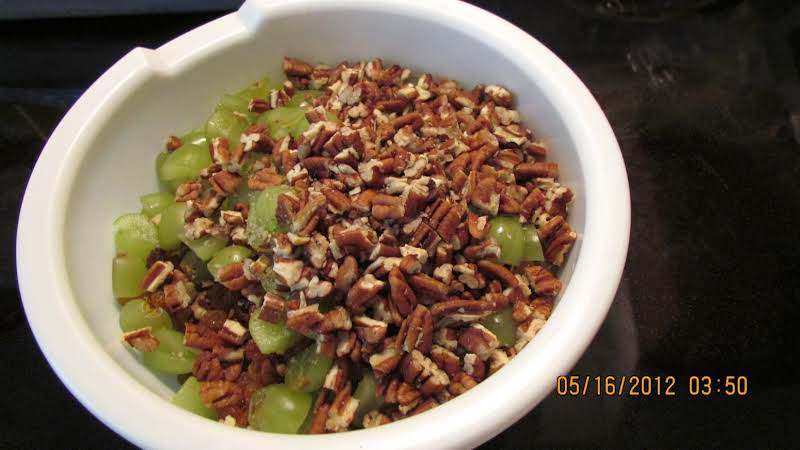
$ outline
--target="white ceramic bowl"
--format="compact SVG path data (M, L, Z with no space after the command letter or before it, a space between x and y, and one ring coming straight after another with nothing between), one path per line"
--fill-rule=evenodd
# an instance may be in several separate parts
M238 11L186 33L156 50L135 48L98 79L75 104L51 136L32 174L22 206L17 239L18 277L28 319L41 348L59 377L77 398L102 421L133 443L148 448L316 448L337 449L462 448L477 445L497 434L529 411L551 391L558 375L567 373L593 338L612 301L624 266L629 234L629 195L625 168L613 132L593 97L569 68L539 42L511 24L478 8L452 1L409 0L282 1L250 0ZM201 125L218 97L266 74L278 77L284 54L326 63L375 57L460 80L466 85L498 81L515 92L524 121L551 149L551 158L561 164L563 180L577 195L570 221L580 235L561 275L567 284L550 320L533 341L503 369L462 396L421 415L375 429L330 435L308 436L275 435L228 427L186 413L168 403L176 382L151 374L121 344L117 308L110 291L110 263L113 252L111 223L120 213L138 210L138 195L156 189L153 161L166 136Z

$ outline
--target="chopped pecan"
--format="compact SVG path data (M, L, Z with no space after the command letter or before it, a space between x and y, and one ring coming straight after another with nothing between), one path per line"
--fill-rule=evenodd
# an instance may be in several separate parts
M145 327L130 331L123 334L123 340L132 347L141 352L151 352L156 350L159 345L159 341L156 336L152 332L152 327L147 326Z
M411 276L408 280L410 284L417 292L417 293L431 298L436 301L444 301L449 290L447 286L441 282L427 275L421 273Z
M417 350L412 350L411 353L406 354L401 363L400 370L406 383L418 386L422 394L427 395L433 395L445 389L450 382L449 376L430 359Z
M352 328L352 324L349 313L342 307L338 307L326 313L325 313L317 327L317 333L327 333L342 330L349 330Z
M329 188L323 188L322 191L323 195L327 198L329 207L334 213L339 214L347 212L351 207L351 201L349 197L337 190Z
M229 319L224 322L222 329L218 333L222 339L229 343L237 346L243 344L249 334L248 329L241 325L238 321Z
M434 345L431 350L430 357L433 362L439 367L443 369L451 378L461 371L461 362L458 356L448 349L438 345Z
M334 432L346 430L354 420L359 401L351 396L352 386L348 383L345 388L339 391L331 404L328 414L328 418L325 424L325 430Z
M305 62L298 59L286 57L285 56L283 64L283 69L286 74L290 76L305 77L309 77L314 70L313 66Z
M399 267L395 267L390 271L388 280L389 280L391 299L394 304L397 308L400 314L404 317L410 314L417 302L416 297L413 291L409 286Z
M541 265L530 265L525 268L525 273L535 293L539 295L554 296L558 294L562 286L561 282L553 276L553 274Z
M324 316L319 311L319 304L314 304L299 309L288 311L286 323L287 328L297 331L303 334L310 334L317 328L318 324L322 321Z
M167 151L170 152L176 150L182 146L182 142L181 139L176 136L172 135L170 135L165 141L165 146Z
M381 342L386 335L388 328L388 324L385 322L373 319L363 315L352 318L352 322L358 336L361 340L369 344L376 344Z
M468 229L470 234L473 238L481 240L486 237L490 229L487 216L479 216L475 214L470 212L467 219Z
M237 291L246 287L250 282L245 275L242 263L231 263L218 270L216 278L218 282L230 290Z
M184 344L187 346L200 349L210 350L217 346L222 345L224 341L222 339L214 330L207 326L202 324L185 323Z
M394 347L392 346L387 348L383 351L372 355L369 359L369 363L376 375L382 377L390 373L397 367L404 355Z
M221 194L229 194L235 192L241 180L241 176L225 171L221 171L212 175L209 181L214 190Z
M430 352L433 340L433 325L431 313L428 308L423 305L417 305L413 313L404 320L397 337L398 345L401 345L402 351L409 352L416 349L426 356Z
M173 281L165 285L163 289L164 295L164 303L167 309L173 312L183 309L189 306L195 294L194 287L191 283L183 280L173 280Z
M196 200L199 196L202 189L201 183L194 181L190 181L181 184L176 188L175 199L176 202L186 202L190 200Z
M484 273L491 277L499 280L511 287L515 287L519 285L519 281L511 271L502 265L490 260L482 260L477 263L478 268Z
M146 273L140 286L148 292L155 292L166 280L172 273L174 269L173 263L168 261L155 261L150 267Z
M283 285L289 287L294 286L301 278L304 265L302 261L298 260L294 260L277 257L274 261L273 267L273 271L276 276L276 280Z
M262 190L268 187L284 184L285 180L284 177L275 172L274 168L264 168L250 175L247 182L248 186L251 190Z
M452 314L481 314L493 310L497 307L493 302L477 300L455 299L434 304L431 308L431 314L435 317L439 317Z
M490 356L491 352L497 348L500 344L498 338L490 331L480 324L472 324L461 332L459 339L459 344L471 353L475 353L480 359L485 361Z
M385 282L377 279L372 274L367 274L358 280L348 293L346 300L347 306L353 310L359 310L376 296L381 289L385 286Z
M514 173L519 180L527 180L532 178L547 177L557 178L559 175L559 164L552 162L535 162L531 163L523 163L514 168Z
M348 255L344 259L342 263L338 268L336 275L335 285L337 289L343 292L349 291L350 288L357 278L358 276L358 264L356 259L352 256Z
M230 162L230 155L229 144L226 138L220 137L216 137L211 140L211 153L212 159L214 163L219 164L223 166Z
M216 410L219 416L223 417L230 415L235 416L237 425L242 426L246 426L247 422L244 393L241 387L235 383L230 381L221 380L217 381L201 382L200 395L202 402Z
M387 424L392 421L389 417L382 413L377 410L373 410L364 415L362 425L365 429Z

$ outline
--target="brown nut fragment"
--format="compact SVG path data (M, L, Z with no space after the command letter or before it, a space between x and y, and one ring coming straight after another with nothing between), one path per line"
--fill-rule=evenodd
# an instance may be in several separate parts
M325 422L327 421L330 405L327 401L329 396L332 395L329 391L321 390L313 406L311 426L309 428L308 434L320 434L325 433Z
M123 334L123 341L140 352L151 352L156 350L159 345L159 340L152 334L152 327L149 326L130 331Z
M496 307L494 303L489 301L479 300L453 299L431 305L431 314L437 318L452 314L481 314L489 311L493 311Z
M230 162L230 155L229 144L226 138L220 137L216 137L211 140L211 152L212 160L217 164L224 166Z
M377 344L383 341L386 335L388 328L388 324L385 322L373 319L363 315L352 318L352 323L359 338L366 343L371 344Z
M327 198L329 207L334 213L339 214L347 212L351 207L351 201L349 197L343 193L337 190L329 188L323 188L322 191L323 195Z
M224 342L220 336L211 328L203 324L195 324L187 322L185 326L184 341L184 345L198 349L211 350L217 346L221 346Z
M176 150L182 146L182 142L180 138L176 136L172 135L170 135L165 141L165 146L167 151L170 152Z
M515 287L519 285L519 281L511 271L502 265L490 260L483 260L478 261L477 266L481 272L491 277L499 280L510 287Z
M330 175L331 159L326 157L315 156L305 158L300 162L301 166L305 168L311 176L319 179L328 178Z
M336 275L335 284L336 289L343 292L349 291L350 288L358 277L358 263L354 256L348 255L344 259L341 265L339 265Z
M294 330L306 335L310 334L316 330L318 324L322 321L324 316L319 311L319 304L314 304L299 309L288 311L286 323L287 328Z
M238 291L244 289L250 282L245 275L242 263L231 263L221 268L217 273L217 281L228 289L234 291Z
M155 292L166 280L172 273L174 269L173 263L168 261L155 261L150 267L146 273L142 281L141 286L147 292Z
M390 271L388 279L390 288L391 299L400 314L404 317L410 314L417 302L416 296L413 291L409 286L404 276L399 267L395 267Z
M264 168L250 175L247 182L248 186L251 190L262 190L272 186L277 186L285 183L285 178L275 172L274 168Z
M371 274L367 274L358 280L348 293L346 300L347 306L353 310L357 311L362 309L367 303L377 296L378 292L384 287L386 283L377 279Z
M433 395L445 389L450 382L449 376L430 359L417 350L412 350L412 352L407 354L402 360L400 370L406 383L418 386L422 394L427 395Z
M359 402L358 400L353 398L351 394L352 390L352 385L348 383L345 388L339 391L331 404L328 414L328 418L325 423L325 430L335 432L346 431L354 419Z
M363 418L362 425L365 429L369 428L373 428L378 426L387 424L393 422L390 418L377 410L374 410L367 413Z
M324 314L321 321L317 326L317 333L329 333L335 331L343 331L350 330L352 327L350 316L346 309L342 307L338 307Z
M279 323L285 316L286 306L283 299L272 293L266 293L264 296L263 303L259 315L259 319L274 323Z
M489 221L487 216L479 216L471 212L468 213L467 223L469 232L472 237L479 240L483 240L488 234L490 230Z
M436 400L432 398L428 398L420 403L412 410L408 414L409 417L419 414L434 408L440 404Z
M434 345L431 350L430 357L433 362L439 367L443 369L451 378L461 371L461 362L458 356L450 350L438 345Z
M231 344L238 346L244 343L249 335L248 329L235 320L228 319L224 323L222 329L219 330L218 334L222 339Z
M541 177L546 177L557 178L559 175L559 164L552 162L536 162L532 163L523 163L514 168L514 173L517 178L521 180L526 180Z
M408 280L410 284L415 290L417 294L426 296L436 301L442 301L446 300L449 289L445 284L427 275L421 273L411 276Z
M461 332L458 343L468 351L477 355L480 359L485 361L490 355L492 351L498 348L500 344L498 338L490 331L480 324L472 324Z
M394 370L400 362L402 358L402 353L392 346L393 347L388 347L383 351L370 356L368 362L377 376L381 377L385 376Z
M247 422L247 418L245 408L245 400L242 388L237 384L233 382L225 380L202 382L200 389L200 397L203 403L215 409L220 417L225 417L230 415L236 418L236 424L242 426L246 426Z
M283 69L286 75L290 76L305 77L309 77L313 73L314 69L311 65L301 60L293 58L285 57L283 64Z
M431 314L428 308L423 305L417 305L412 315L406 318L403 323L397 337L399 344L404 352L410 352L413 350L418 350L424 355L429 355L433 341L433 323Z
M235 192L241 180L241 176L227 171L221 171L212 175L209 181L214 190L221 194L229 194Z
M273 264L273 271L276 276L276 281L277 281L284 286L291 287L295 285L301 278L304 265L302 261L276 257Z
M477 385L477 381L476 381L471 377L463 372L459 372L456 376L453 377L452 381L448 387L448 391L451 395L456 396L460 395Z
M542 266L538 265L530 265L525 268L525 274L534 292L539 295L550 296L556 296L559 292L561 290L562 284L553 274Z
M164 295L164 303L166 308L173 313L189 306L193 299L195 292L194 287L191 283L186 281L173 279L173 281L164 285L163 291ZM174 271L176 274L178 271Z
M176 188L175 197L175 202L186 202L190 200L194 200L198 199L202 189L201 183L194 181L183 183Z

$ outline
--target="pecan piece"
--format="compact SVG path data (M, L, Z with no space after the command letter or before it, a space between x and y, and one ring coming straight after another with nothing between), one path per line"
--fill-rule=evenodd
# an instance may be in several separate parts
M338 307L326 313L325 313L317 327L317 333L326 333L343 330L349 330L352 328L352 324L349 313L342 307Z
M339 214L347 212L351 207L351 201L348 196L337 190L329 188L323 188L322 191L323 195L327 198L329 207L334 213Z
M418 386L422 394L427 395L433 395L445 389L450 382L449 376L430 359L417 350L412 350L412 352L407 354L402 360L400 370L406 383Z
M241 180L241 176L225 171L221 171L212 175L209 181L214 190L221 194L229 194L235 192Z
M172 135L170 135L165 141L165 147L168 152L172 152L172 151L176 150L182 146L182 142L180 138L176 136Z
M382 377L388 374L396 368L400 362L402 357L402 353L398 351L394 346L387 347L383 352L374 354L369 358L368 362L377 376Z
M426 355L430 352L433 340L433 325L431 313L428 308L423 305L417 305L412 315L406 318L403 323L397 336L398 344L402 346L402 350L406 352L417 350Z
M349 255L344 258L344 260L338 268L336 275L335 285L337 289L343 292L348 291L357 278L358 276L358 263L354 256Z
M311 65L305 62L298 59L286 57L285 56L283 64L283 69L285 73L289 76L305 77L309 77L313 73L314 69Z
M247 182L248 186L251 190L262 190L268 187L280 185L284 183L284 177L283 177L275 172L274 168L264 168L250 175Z
M524 163L515 167L514 172L515 176L520 180L527 180L532 178L545 177L557 178L559 175L559 164L552 162L534 162L532 163Z
M222 339L229 343L237 346L243 344L249 334L248 329L241 325L238 321L229 319L224 322L222 329L218 333Z
M123 334L123 340L132 347L141 352L151 352L156 350L159 345L159 341L156 336L153 335L152 331L152 327L149 326L130 331Z
M539 265L530 265L525 268L525 273L535 293L539 295L553 296L557 295L563 285L550 271Z
M325 430L335 432L347 430L354 419L359 402L358 400L353 398L351 394L353 388L348 382L344 389L340 390L336 395L330 407L328 414L328 418L325 424Z
M231 263L221 268L217 273L217 281L228 289L234 291L243 290L250 282L246 277L243 267L243 263Z
M361 340L369 344L376 344L381 342L385 338L388 328L388 324L385 322L373 319L364 315L353 318L352 320L356 333Z
M500 344L498 338L490 331L480 324L473 324L461 332L458 343L468 351L477 355L480 359L485 361L490 356L491 352L498 348Z
M146 292L155 292L166 280L172 273L174 269L173 263L168 261L155 261L150 267L146 273L140 287L144 288Z
M478 268L484 273L491 277L499 280L511 287L515 287L519 285L519 281L511 271L502 265L490 260L482 260L477 263Z
M399 267L395 267L390 271L388 281L389 281L391 298L399 313L404 317L410 314L416 304L417 300L413 291L409 286Z
M445 301L449 288L441 282L427 275L421 273L411 276L408 280L410 284L417 292L430 298L436 301Z
M356 282L352 289L348 293L346 300L347 306L353 310L359 310L370 301L377 296L378 292L384 287L386 283L377 279L371 274L366 274Z
M297 331L303 334L310 334L315 330L318 324L322 321L324 316L319 311L319 304L314 304L308 306L287 312L287 317L286 324L287 328Z

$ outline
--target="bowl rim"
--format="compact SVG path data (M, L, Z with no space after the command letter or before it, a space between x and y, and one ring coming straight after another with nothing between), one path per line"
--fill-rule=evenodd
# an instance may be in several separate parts
M370 447L393 448L461 448L480 444L505 429L529 411L553 389L558 375L566 374L589 345L605 317L616 292L626 258L630 225L630 202L627 175L616 138L602 110L584 84L557 56L528 34L503 19L474 6L451 0L348 0L333 2L322 0L247 0L238 10L192 30L154 50L135 48L111 67L72 106L48 140L31 175L22 204L17 233L17 275L26 315L36 340L54 371L75 397L101 421L134 444L148 448L208 448L219 445L252 447L269 443L286 449L320 445L336 448ZM579 317L556 307L552 316L529 346L504 368L468 392L424 414L373 429L326 435L306 436L279 435L232 428L203 419L173 407L140 384L111 359L91 333L76 304L66 271L62 236L73 178L98 128L94 119L118 107L126 94L152 76L168 75L202 58L203 54L255 32L266 18L297 14L307 9L353 9L404 15L469 27L471 34L537 70L537 83L548 87L554 107L572 119L565 124L579 149L593 149L577 153L587 191L585 229L593 232L583 238L572 278L562 293L561 303L590 312ZM113 396L99 380L115 380ZM167 426L180 428L181 433L168 433ZM596 261L603 261L603 270L597 270ZM536 373L540 378L525 377L526 373ZM394 438L404 432L403 440Z

